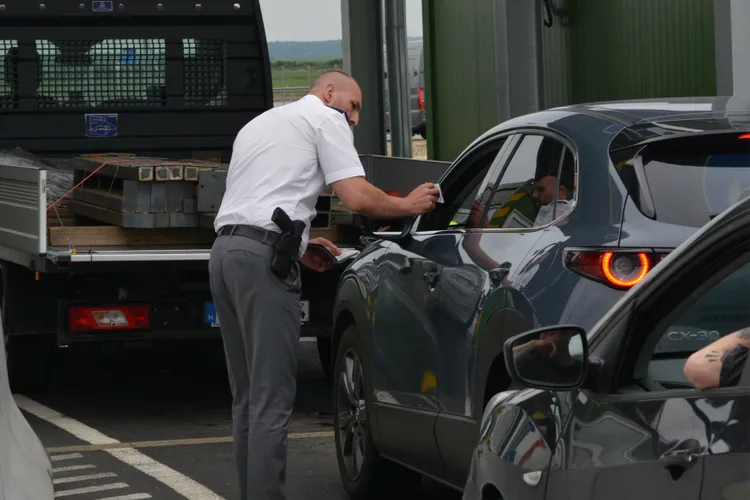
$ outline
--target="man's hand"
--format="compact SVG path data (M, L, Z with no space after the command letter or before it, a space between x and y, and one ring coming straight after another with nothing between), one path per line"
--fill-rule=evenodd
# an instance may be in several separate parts
M484 211L484 205L476 199L472 205L468 218L471 228L480 228L485 226L484 222L485 222L482 218Z
M424 183L412 191L405 199L407 202L412 216L420 216L432 211L435 207L439 196L439 189L432 183Z
M317 252L312 251L308 248L299 261L307 267L318 272L323 272L333 268L333 262ZM341 255L341 252L338 247L326 238L318 237L310 240L309 243L322 245L331 252L335 256Z

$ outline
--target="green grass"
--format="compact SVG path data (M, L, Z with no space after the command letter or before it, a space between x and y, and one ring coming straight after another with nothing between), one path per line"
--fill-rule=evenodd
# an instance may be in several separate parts
M283 85L287 87L307 87L311 83L319 76L327 70L342 67L341 60L333 60L328 58L318 61L306 61L302 60L286 61L276 60L272 61L272 70L273 88L282 88L282 71L281 67L284 66L284 78ZM310 69L310 73L308 78L308 65Z

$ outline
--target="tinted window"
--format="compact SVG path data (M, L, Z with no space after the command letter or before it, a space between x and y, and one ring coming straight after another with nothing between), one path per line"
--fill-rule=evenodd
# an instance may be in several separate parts
M683 371L685 363L692 354L704 348L725 336L744 328L750 326L750 264L745 264L721 280L696 300L681 306L683 311L661 334L660 339L652 353L648 369L649 377L666 388L677 388L692 387Z
M617 156L612 156L618 171L634 202L644 214L656 220L672 224L700 227L742 198L750 195L750 140L738 140L738 133L718 136L703 136L661 141L645 147L634 159L628 155L617 163Z
M444 203L438 204L435 210L422 218L419 225L419 231L441 230L452 228L458 228L473 227L472 222L469 218L472 206L481 191L488 192L488 175L499 160L499 152L506 140L502 138L489 145L482 146L453 167L448 177L441 185L444 199Z
M562 142L549 137L537 135L527 135L523 139L503 173L488 203L482 199L482 205L487 204L485 217L482 222L483 227L499 228L540 227L548 224L571 210L575 194L575 164L573 154Z

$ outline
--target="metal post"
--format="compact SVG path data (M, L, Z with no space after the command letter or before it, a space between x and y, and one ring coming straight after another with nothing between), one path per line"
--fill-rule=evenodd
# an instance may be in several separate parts
M286 94L285 75L285 66L282 65L281 72L281 77L282 97L282 105L287 103L285 101Z
M409 102L409 96L406 25L406 15L405 2L401 0L385 0L386 50L387 69L388 73L388 99L389 103L392 152L392 156L412 158L411 124Z
M354 132L355 146L360 154L386 155L386 151L384 110L382 104L384 98L383 63L383 21L381 0L341 0L342 10L342 30L343 36L342 45L344 61L344 70L351 74L359 83L363 94L363 111L360 115L360 121Z

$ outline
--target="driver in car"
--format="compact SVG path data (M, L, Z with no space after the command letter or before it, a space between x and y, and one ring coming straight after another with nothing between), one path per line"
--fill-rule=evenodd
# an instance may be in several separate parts
M692 354L685 363L683 371L692 384L699 389L705 389L736 386L739 382L750 351L750 327L748 327L720 338L702 349Z

